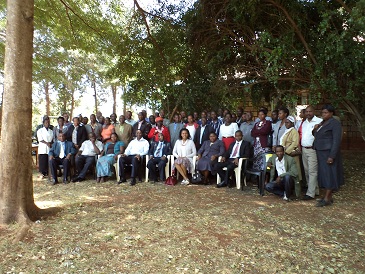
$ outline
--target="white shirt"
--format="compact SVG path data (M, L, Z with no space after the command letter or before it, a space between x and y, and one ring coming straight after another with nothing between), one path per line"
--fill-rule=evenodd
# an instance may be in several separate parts
M202 139L206 126L205 124L205 126L201 126L200 136L199 140L199 144L202 144Z
M223 137L233 137L235 136L235 132L238 130L238 126L237 123L232 123L228 126L227 126L224 124L223 123L220 127L219 138L221 141Z
M138 155L136 154L143 155L147 155L149 150L149 143L147 140L142 137L139 141L137 138L134 138L128 145L124 154L128 155Z
M278 174L278 176L279 176L284 173L286 173L285 164L284 156L281 161L280 161L278 157L277 157L275 161L276 161L276 170Z
M193 123L193 125L189 126L191 125L186 125L186 130L187 128L190 134L191 139L194 140L195 132L196 134L196 129L194 125Z
M86 156L95 156L96 154L94 147L91 141L89 140L87 140L83 142L81 146L80 151L82 151L81 155ZM95 142L96 147L98 148L100 152L103 150L103 145L101 141L97 140Z
M314 140L314 136L312 135L312 131L315 125L320 123L321 121L322 123L322 119L315 116L314 116L310 122L307 118L303 123L302 128L302 134L301 145L304 147L309 147L313 145Z
M53 141L53 132L52 130L48 128L48 131L44 126L37 131L37 138L39 142L38 150L38 154L48 154L50 149L47 145L40 141L51 142Z
M233 147L230 157L231 158L239 158L240 147L242 143L242 140L239 142L236 141L236 143ZM237 151L234 155L234 153L236 149L237 145L238 146Z

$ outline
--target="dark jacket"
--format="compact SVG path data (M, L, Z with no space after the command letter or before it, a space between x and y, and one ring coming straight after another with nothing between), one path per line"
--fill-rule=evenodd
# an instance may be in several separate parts
M258 125L260 122L260 121L255 123L255 124L251 131L251 136L255 138L254 143L255 145L256 143L256 137L260 137L259 138L261 145L261 147L264 148L268 146L270 147L271 145L268 141L269 136L272 130L272 125L271 121L265 120L264 122L265 124L260 128L259 129Z
M171 155L172 153L172 148L170 143L165 141L163 141L162 153L162 157L163 156ZM154 154L158 146L159 142L151 142L150 147L148 154L154 157Z
M314 132L315 139L313 145L315 150L330 150L329 157L335 159L340 149L342 133L342 129L341 124L338 120L332 118L327 121L323 123L322 127L318 130Z
M148 135L151 129L151 124L148 123L144 120L143 119L140 129L142 132L142 137L147 140L149 140ZM136 137L136 133L138 129L139 121L138 121L133 125L133 129L132 131L133 137Z
M201 144L200 141L200 136L202 128L201 126L198 127L196 131L194 136L194 140L193 140L197 149L198 150L204 142L205 141L209 140L209 137L210 133L215 133L214 128L209 125L206 125L204 129L204 131L202 137Z
M242 142L240 148L239 154L239 158L249 158L250 154L250 143L246 141L242 140ZM225 152L224 156L227 160L229 158L231 154L236 143L236 141L232 143L231 143L227 151Z
M82 143L88 139L88 136L87 131L85 127L80 125L78 128L77 133L77 144L80 148L82 144ZM66 133L66 140L72 142L72 134L75 127L73 126L75 125L70 125Z
M50 150L48 155L51 156L55 157L55 158L59 157L61 148L61 143L57 141L52 145L52 146ZM74 155L76 154L76 150L73 143L69 141L65 141L65 150L64 152L66 157L69 154Z

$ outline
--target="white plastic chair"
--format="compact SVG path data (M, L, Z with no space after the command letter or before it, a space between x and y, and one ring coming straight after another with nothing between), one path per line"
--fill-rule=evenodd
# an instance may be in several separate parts
M171 158L173 158L173 156L171 155L167 155L167 160L168 160L165 167L165 176L167 179L170 175L170 168ZM148 162L150 159L150 155L146 155L146 162L145 173L146 175L145 182L148 182L149 180L149 170L147 166ZM157 164L156 167L158 166Z
M245 160L247 160L247 158L239 158L238 166L234 169L236 180L236 185L237 189L241 189L241 173L244 161ZM221 183L221 179L218 173L217 174L217 184ZM218 162L221 162L222 158L222 156L221 155L218 159ZM247 186L245 179L244 182L245 186ZM226 166L225 168L224 166L223 170L227 170Z
M197 161L197 155L193 157L193 164L192 171L192 175L195 174L195 168ZM172 175L173 169L175 158L172 154L171 157L171 162L170 166L171 170L170 171ZM179 178L180 172L179 174L178 170L176 176L178 180Z

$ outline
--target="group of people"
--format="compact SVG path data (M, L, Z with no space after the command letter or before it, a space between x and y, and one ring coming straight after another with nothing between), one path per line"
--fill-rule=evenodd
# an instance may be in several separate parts
M97 154L96 166L97 182L102 182L112 175L112 166L117 163L119 173L118 184L126 182L125 166L131 166L131 185L136 185L137 176L141 181L140 167L144 158L148 156L147 166L149 170L150 180L154 182L166 179L164 171L170 154L174 157L173 168L183 176L181 184L190 184L189 173L194 173L193 157L197 156L196 170L203 174L203 184L210 184L209 175L219 174L222 182L216 187L231 186L235 183L231 178L240 158L253 158L253 169L262 170L264 165L263 158L258 156L271 151L276 152L267 165L271 167L270 181L265 185L266 190L278 194L288 201L292 193L294 184L305 180L308 185L304 200L314 199L319 193L318 187L326 188L325 197L318 202L318 207L333 204L332 194L343 182L342 160L340 155L341 125L339 121L333 118L334 108L327 104L322 111L322 119L315 116L313 107L309 106L301 112L301 120L297 121L285 107L272 111L271 117L267 116L268 110L263 107L258 112L258 117L253 121L251 112L238 108L236 113L225 110L207 112L203 111L200 116L196 113L188 115L183 111L174 114L172 122L166 118L163 110L148 117L145 111L138 113L138 120L134 121L130 110L119 117L114 113L104 118L100 112L90 115L90 120L86 117L74 117L71 124L67 112L58 117L56 127L51 127L49 118L44 116L43 123L37 128L36 133L39 144L38 152L40 173L44 176L48 176L48 169L52 170L52 184L57 184L57 170L59 165L63 165L63 183L69 183L70 165L75 166L75 175L72 182L83 181L89 168L94 165ZM302 179L302 168L305 175Z

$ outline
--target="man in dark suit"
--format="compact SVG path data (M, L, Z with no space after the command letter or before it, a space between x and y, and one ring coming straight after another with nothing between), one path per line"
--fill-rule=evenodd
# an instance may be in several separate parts
M78 117L74 117L73 120L73 125L70 125L66 133L66 137L67 141L71 141L74 145L77 151L81 147L82 143L88 139L88 135L85 126L80 125L80 121Z
M250 144L243 140L243 136L242 131L239 130L235 132L235 137L236 141L231 144L226 152L222 158L222 161L216 164L214 168L221 178L222 182L216 186L219 188L226 186L233 187L229 181L230 176L233 174L234 169L238 166L238 162L240 158L249 158L250 152ZM225 166L228 170L222 170Z
M58 183L57 176L57 170L59 165L63 165L63 181L66 185L68 182L68 178L70 167L71 156L76 154L74 146L72 142L66 140L64 133L59 133L57 142L54 142L49 152L49 165L51 170L52 178L51 184L54 185Z
M168 161L167 156L172 154L172 148L170 143L165 141L162 133L158 134L159 141L157 142L152 142L149 151L150 159L147 164L147 166L149 170L150 175L149 177L154 181L152 182L157 182L156 168L156 164L158 167L160 178L163 182L166 178L165 177L165 168Z
M151 129L151 124L150 124L146 121L144 116L142 112L139 112L138 115L138 119L139 119L133 126L133 137L136 137L137 130L141 130L142 134L142 136L145 140L149 140L148 137L148 135Z
M201 121L201 123L199 127L198 127L194 136L194 142L197 150L199 150L202 145L204 142L205 141L209 140L209 137L210 133L214 133L215 132L214 128L207 124L207 120L206 117L202 117L200 121Z

